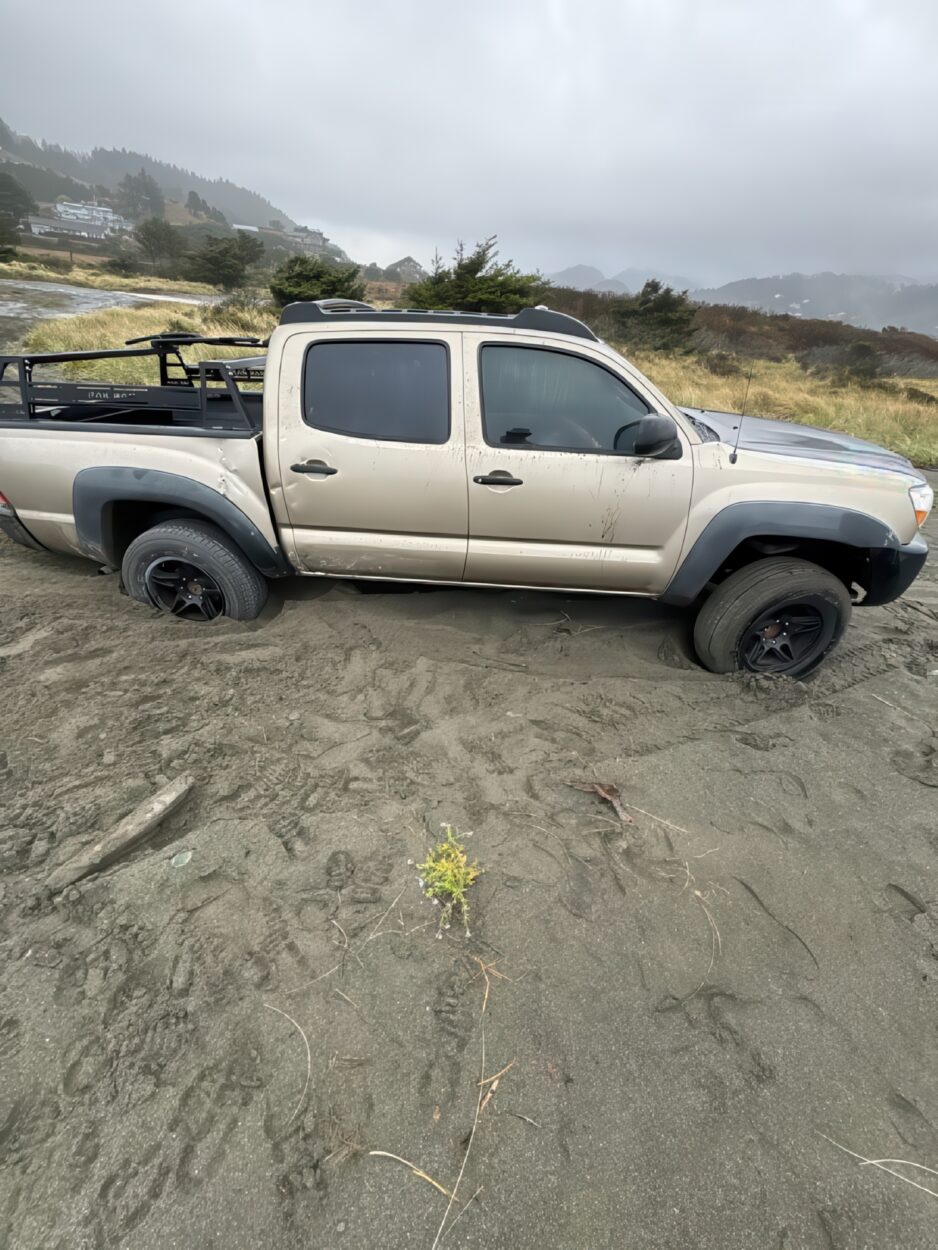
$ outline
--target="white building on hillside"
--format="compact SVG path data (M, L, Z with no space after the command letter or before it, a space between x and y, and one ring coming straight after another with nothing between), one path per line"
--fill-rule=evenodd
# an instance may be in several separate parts
M60 202L52 206L56 216L66 221L83 223L102 227L110 234L129 232L133 227L132 223L106 205L100 205L95 202Z

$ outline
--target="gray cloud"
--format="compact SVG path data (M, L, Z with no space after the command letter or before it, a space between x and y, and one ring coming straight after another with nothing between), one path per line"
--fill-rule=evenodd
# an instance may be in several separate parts
M209 0L169 10L103 0L77 7L7 0L0 114L18 130L74 147L124 146L256 188L301 222L321 226L358 259L387 263L408 250L426 262L433 251L498 231L504 255L547 272L580 261L612 273L629 265L653 266L710 281L797 269L935 275L934 223L938 217L938 177L934 133L938 110L938 7L926 0L790 0L784 6L755 0L414 0L331 2Z

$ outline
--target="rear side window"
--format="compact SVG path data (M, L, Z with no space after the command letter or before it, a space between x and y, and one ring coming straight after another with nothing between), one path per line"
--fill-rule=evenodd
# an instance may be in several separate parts
M355 342L315 343L308 349L305 365L303 412L306 423L317 428L354 437L431 444L447 443L450 430L448 355L444 344L400 340L393 342Z

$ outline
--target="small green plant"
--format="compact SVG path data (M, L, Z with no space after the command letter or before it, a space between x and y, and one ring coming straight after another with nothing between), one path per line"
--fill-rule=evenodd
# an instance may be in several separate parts
M439 925L440 929L448 927L454 910L458 910L468 935L468 922L469 908L466 893L482 871L475 860L470 864L464 847L458 839L452 825L443 825L445 835L430 851L425 862L417 866L421 876L421 884L426 896L440 904L442 909Z

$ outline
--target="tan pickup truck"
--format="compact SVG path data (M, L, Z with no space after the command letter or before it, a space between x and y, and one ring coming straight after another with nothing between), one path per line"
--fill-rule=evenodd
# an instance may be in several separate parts
M270 578L289 575L542 588L648 597L697 608L695 643L701 663L716 673L738 669L803 676L816 666L842 635L854 604L883 604L904 593L927 557L920 529L933 503L933 492L909 461L858 439L785 423L677 408L620 355L575 319L540 307L505 316L453 312L379 311L352 301L288 305L263 357L187 362L195 344L264 347L256 341L165 335L96 353L0 357L0 528L28 548L80 554L121 572L123 588L136 600L191 621L255 617L263 608ZM49 367L130 354L157 358L161 384L137 386L42 380Z

